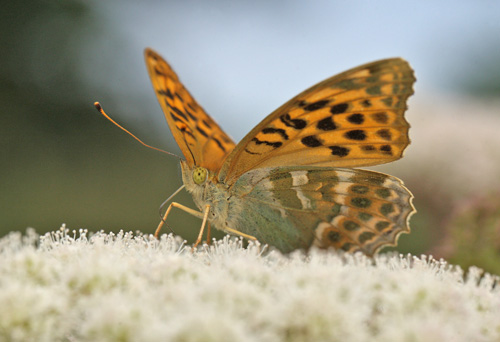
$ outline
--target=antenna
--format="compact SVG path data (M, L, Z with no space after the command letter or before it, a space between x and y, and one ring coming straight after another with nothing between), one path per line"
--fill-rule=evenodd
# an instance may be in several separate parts
M175 157L179 159L183 159L178 156L170 152L165 151L161 149L151 146L145 143L129 131L123 127L106 114L103 109L99 102L95 102L94 105L101 115L102 115L110 121L116 126L131 136L140 143L144 146Z

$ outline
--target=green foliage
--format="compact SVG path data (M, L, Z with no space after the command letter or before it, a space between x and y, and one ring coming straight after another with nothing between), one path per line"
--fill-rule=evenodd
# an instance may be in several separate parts
M462 205L452 216L446 228L446 234L444 243L442 247L445 256L449 261L460 265L465 268L474 265L482 268L488 272L500 274L500 193L497 192L480 198L476 198Z

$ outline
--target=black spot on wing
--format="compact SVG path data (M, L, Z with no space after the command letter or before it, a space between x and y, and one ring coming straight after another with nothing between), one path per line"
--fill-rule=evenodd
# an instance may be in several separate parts
M247 149L249 148L245 148L245 152L246 152L253 155L261 155L262 153L253 152L249 150Z
M284 123L286 126L294 128L299 130L304 128L305 126L306 128L307 123L305 120L299 119L292 119L288 113L287 113L280 116L280 121Z
M380 221L378 222L377 222L375 226L378 231L382 231L388 227L390 226L390 222L384 221Z
M176 91L175 95L180 101L184 103L185 102L181 95L177 92Z
M385 65L383 65L379 63L374 63L376 64L371 65L368 69L370 73L372 75L377 73L385 68Z
M362 141L366 139L367 138L366 133L362 130L351 130L349 131L348 131L343 135L347 138L351 140L355 140Z
M261 132L265 134L273 134L275 133L280 135L284 138L282 139L288 140L289 138L289 136L287 135L285 130L283 129L268 127L269 128L264 128Z
M326 131L328 131L335 130L337 127L333 121L332 117L329 116L319 121L318 122L316 127L321 130Z
M191 110L196 111L196 109L192 103L190 102L188 102L187 105Z
M173 95L170 90L171 89L168 89L164 90L162 89L157 91L158 93L158 94L167 96L168 98L173 99Z
M328 100L321 100L309 104L304 107L304 110L309 111L313 111L318 110L325 107L329 102Z
M358 125L363 123L364 121L364 115L360 113L356 113L348 116L347 119L348 121L354 124L358 124Z
M344 228L349 231L354 231L359 229L360 227L360 225L359 224L355 222L350 220L345 220L343 224Z
M322 146L322 142L314 135L309 135L311 136L307 136L301 139L302 144L303 144L308 147L317 147Z
M189 120L185 114L180 110L177 108L172 106L171 108L172 110L173 111L179 116L185 119L185 121L189 121Z
M256 145L260 145L262 144L273 147L273 148L277 148L281 146L282 146L283 143L281 142L271 142L263 140L259 140L258 138L253 138L252 141L254 141Z
M359 208L367 208L371 206L372 202L369 198L361 197L356 197L351 199L351 204Z
M379 210L385 217L394 211L394 205L391 203L385 203L383 204L382 204Z
M351 250L352 249L354 245L351 243L347 242L343 244L340 248L344 251L346 251L346 252Z
M390 145L384 145L380 146L379 150L383 153L385 154L392 155L392 149Z
M226 152L226 150L225 148L222 144L217 138L214 137L210 138L219 146L219 148L225 152Z
M351 191L357 194L365 194L369 192L369 188L368 187L361 185L357 185L355 184L350 187L350 191Z
M388 123L388 116L386 112L379 112L372 114L372 116L373 120L377 122L377 123L386 124Z
M233 143L231 139L226 136L222 135L223 136L220 136L224 142L228 144L232 144Z
M365 231L359 235L358 240L360 244L364 244L367 241L371 240L375 235L374 233L367 231Z
M185 121L178 117L177 116L175 113L171 112L170 111L170 115L173 120L177 122L182 122L184 123Z
M198 118L193 114L192 114L186 107L185 112L193 121L198 121Z
M372 106L371 101L368 99L366 99L362 101L361 104L364 108L368 108Z
M208 138L208 134L202 129L200 127L196 126L196 130L203 136L206 138Z
M376 134L383 139L389 141L392 139L392 135L390 131L391 130L385 129L381 129L377 131Z
M350 151L348 148L340 146L334 145L335 146L331 146L327 147L331 150L331 154L336 156L343 157L347 156L348 155Z
M211 128L211 124L204 119L202 121L206 127Z
M302 100L298 102L297 105L299 107L303 107L307 105L307 102L303 100Z
M327 235L328 239L333 242L335 243L341 240L341 236L339 232L335 231L329 231Z
M196 139L194 135L193 134L190 129L187 129L186 127L182 127L178 129L182 132L184 133L182 134L186 134L190 136L194 139Z
M330 113L334 115L336 114L340 114L345 113L349 105L346 103L339 103L341 104L337 104L331 107L330 112Z

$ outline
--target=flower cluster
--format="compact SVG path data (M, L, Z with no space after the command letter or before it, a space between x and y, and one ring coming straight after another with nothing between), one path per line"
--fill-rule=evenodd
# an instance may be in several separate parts
M466 274L459 268L433 258L383 254L371 259L359 254L347 254L331 251L296 252L285 256L256 244L244 248L241 240L226 238L193 251L178 238L165 234L159 241L148 235L121 232L116 235L99 232L90 236L85 230L71 233L64 228L40 237L33 232L23 236L19 233L12 233L0 240L0 340L13 341L336 341L500 341L500 287L496 277L472 267Z

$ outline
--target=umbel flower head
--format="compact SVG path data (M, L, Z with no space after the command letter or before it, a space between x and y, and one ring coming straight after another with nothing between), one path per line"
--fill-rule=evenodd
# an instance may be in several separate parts
M99 232L90 236L83 230L71 234L64 227L58 231L39 236L30 230L25 236L14 232L0 240L0 340L7 341L366 341L500 341L500 288L497 278L472 267L466 274L459 268L426 256L419 257L383 254L371 259L359 254L312 250L308 255L298 252L285 256L252 243L244 249L241 240L226 238L191 252L178 237L164 235L160 241L148 235L121 232L117 235Z

